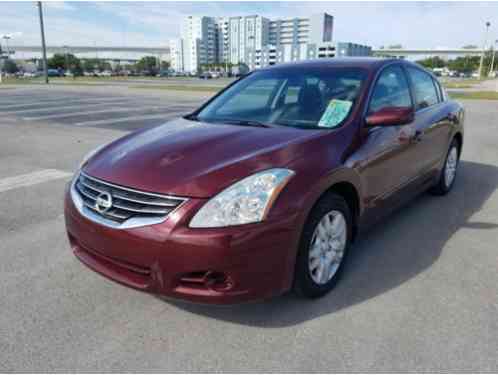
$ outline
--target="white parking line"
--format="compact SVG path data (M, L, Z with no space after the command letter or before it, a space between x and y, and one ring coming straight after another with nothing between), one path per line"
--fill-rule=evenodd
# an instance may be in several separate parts
M15 114L25 114L39 112L48 112L60 109L86 108L89 107L98 107L107 106L111 104L114 105L118 105L131 104L128 102L123 102L122 99L115 99L116 102L111 103L107 102L103 103L85 103L66 106L64 105L59 105L46 108L42 108L22 110L10 111L4 112L0 112L0 114L6 114L10 115Z
M61 118L77 116L86 115L91 115L95 114L113 112L111 113L127 112L131 112L145 110L154 110L163 109L167 110L167 107L156 106L151 107L126 108L115 107L111 107L106 109L100 110L83 111L79 112L61 113L52 114L43 116L29 117L22 117L23 120L32 121Z
M72 174L70 173L54 169L46 169L26 174L0 179L0 193L3 192L21 187L29 186L45 182L56 179L65 178L72 176Z
M78 122L71 125L78 126L87 126L106 125L125 122L145 120L158 119L163 119L167 121L173 117L179 116L180 115L188 113L184 111L182 112L173 112L158 114L150 115L136 116L117 118L102 120L90 121Z
M35 105L44 104L49 104L53 103L58 104L62 104L80 102L85 103L83 102L99 101L99 102L120 100L127 99L126 97L106 97L102 98L95 97L91 98L60 98L46 99L34 101L20 103L19 100L16 104L2 105L0 103L0 110L9 109L13 109L21 107L27 107Z

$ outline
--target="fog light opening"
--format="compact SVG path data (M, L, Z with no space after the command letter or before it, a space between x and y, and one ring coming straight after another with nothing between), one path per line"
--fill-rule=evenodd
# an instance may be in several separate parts
M208 271L205 276L205 285L211 289L217 291L225 291L230 290L233 286L233 280L228 276L225 273L213 271Z

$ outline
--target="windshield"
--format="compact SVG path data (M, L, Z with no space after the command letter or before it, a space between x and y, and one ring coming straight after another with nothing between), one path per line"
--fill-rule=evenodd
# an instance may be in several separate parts
M303 128L334 128L340 126L348 117L357 100L366 75L365 70L354 68L318 68L305 68L283 69L255 72L235 84L216 98L198 113L197 118L202 121L241 125L254 125L267 126L276 125Z

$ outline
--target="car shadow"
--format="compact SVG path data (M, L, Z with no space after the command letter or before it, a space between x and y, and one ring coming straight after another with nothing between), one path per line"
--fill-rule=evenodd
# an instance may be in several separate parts
M424 271L437 261L445 244L458 229L463 228L486 230L497 228L498 223L488 222L476 222L471 220L472 215L479 211L498 185L498 170L496 166L467 161L461 161L456 182L452 191L446 197L439 197L423 194L401 209L369 230L358 239L352 248L341 280L335 289L325 297L315 300L303 300L290 293L266 301L230 306L199 305L183 302L168 302L189 312L243 325L266 327L280 327L293 325L344 309L375 297L395 288Z

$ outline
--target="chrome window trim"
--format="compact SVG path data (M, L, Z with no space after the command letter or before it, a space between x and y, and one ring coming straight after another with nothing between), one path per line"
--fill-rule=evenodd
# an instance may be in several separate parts
M132 189L109 183L89 176L83 172L78 171L71 182L70 191L71 200L79 213L84 217L91 221L109 228L122 230L141 227L163 223L188 200L188 198L150 193ZM92 180L115 188L137 193L174 200L181 201L181 203L170 212L165 215L158 217L147 217L131 218L121 223L118 223L101 216L97 214L92 210L85 206L84 202L76 188L76 184L80 175Z

